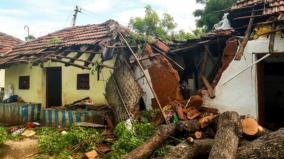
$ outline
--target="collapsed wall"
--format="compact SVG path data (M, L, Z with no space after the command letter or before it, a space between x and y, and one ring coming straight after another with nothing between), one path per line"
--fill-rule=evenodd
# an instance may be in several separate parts
M134 74L131 69L131 68L126 61L126 58L122 55L120 55L117 59L115 64L115 68L113 73L111 77L108 81L106 87L106 98L108 102L112 107L114 113L115 119L115 121L123 121L128 119L130 114L133 114L134 116L138 113L139 109L139 103L142 96L142 90L136 81Z

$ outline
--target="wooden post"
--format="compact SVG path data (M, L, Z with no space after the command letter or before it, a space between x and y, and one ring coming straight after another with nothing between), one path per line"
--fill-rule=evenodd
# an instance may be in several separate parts
M127 41L124 37L121 32L118 32L124 42L128 47L128 48L134 57L137 62L138 65L142 72L145 77L147 83L156 100L160 110L166 123L168 124L170 123L167 119L165 114L162 108L161 104L155 91L151 84L149 79L147 78L146 73L142 65L139 60L139 59L130 46Z
M203 62L201 66L200 77L203 83L207 89L208 91L208 95L209 93L210 98L215 98L215 95L213 87L211 86L209 82L205 76L206 66L208 58L209 51L210 52L208 44L204 46L204 50L205 48L204 53Z
M245 33L245 35L242 41L236 54L235 60L240 60L243 55L244 51L250 36L254 20L254 17L255 13L253 9L251 15L249 22L249 24Z
M275 36L276 32L272 32L270 33L269 44L269 53L273 53L274 51ZM272 24L272 30L275 30L276 28L275 19Z

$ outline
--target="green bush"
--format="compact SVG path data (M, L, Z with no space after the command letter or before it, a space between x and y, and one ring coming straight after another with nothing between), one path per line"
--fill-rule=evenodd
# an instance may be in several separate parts
M104 158L109 159L118 159L122 156L128 153L140 145L152 134L154 130L154 126L150 123L144 122L140 122L134 121L132 124L132 131L127 128L126 124L122 122L117 125L115 129L115 133L118 139L117 140L112 146L112 152L104 157Z
M60 132L50 128L44 128L37 130L39 137L39 146L42 152L48 154L55 154L59 157L63 158L70 155L73 152L85 152L91 150L95 148L96 143L104 141L102 137L98 131L94 129L89 129L77 127L75 128L71 128L67 130L67 134L61 134Z
M0 146L2 144L7 140L8 136L6 129L2 127L0 127Z

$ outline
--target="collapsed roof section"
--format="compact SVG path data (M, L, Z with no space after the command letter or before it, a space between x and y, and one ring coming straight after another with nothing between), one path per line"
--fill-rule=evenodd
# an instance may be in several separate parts
M17 38L10 35L8 35L4 33L1 33L0 31L0 55L3 55L12 50L13 47L22 43L24 43L23 41Z
M13 64L22 63L31 63L35 65L49 60L63 63L67 65L70 65L84 69L90 69L88 66L93 63L94 58L96 53L101 49L103 49L103 57L110 52L109 48L113 48L115 46L120 45L118 38L118 32L120 32L124 35L128 35L130 32L128 29L120 25L114 20L110 20L101 24L97 24L82 26L70 27L47 35L25 43L21 45L14 47L13 49L0 59L0 67L3 68L8 67ZM89 53L89 58L83 61L78 58L84 53ZM73 63L78 60L85 63L84 65L80 65ZM73 57L68 57L67 55L72 52L78 53Z
M242 0L240 1L239 1L230 8L226 10L229 14L228 19L229 19L232 26L236 31L237 36L238 35L243 35L246 30L247 27L251 18L253 18L253 25L254 27L258 25L267 24L272 24L272 22L276 20L276 21L280 22L284 21L284 0Z

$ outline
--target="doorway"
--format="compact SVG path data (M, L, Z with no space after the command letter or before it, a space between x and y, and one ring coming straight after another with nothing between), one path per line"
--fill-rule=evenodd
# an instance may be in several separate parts
M258 82L259 90L258 94L259 98L259 119L261 124L269 129L275 130L279 128L284 126L284 120L283 116L284 112L284 62L284 56L274 56L266 59L258 65Z
M51 67L46 69L46 107L52 107L61 106L62 104L62 74L61 67Z

